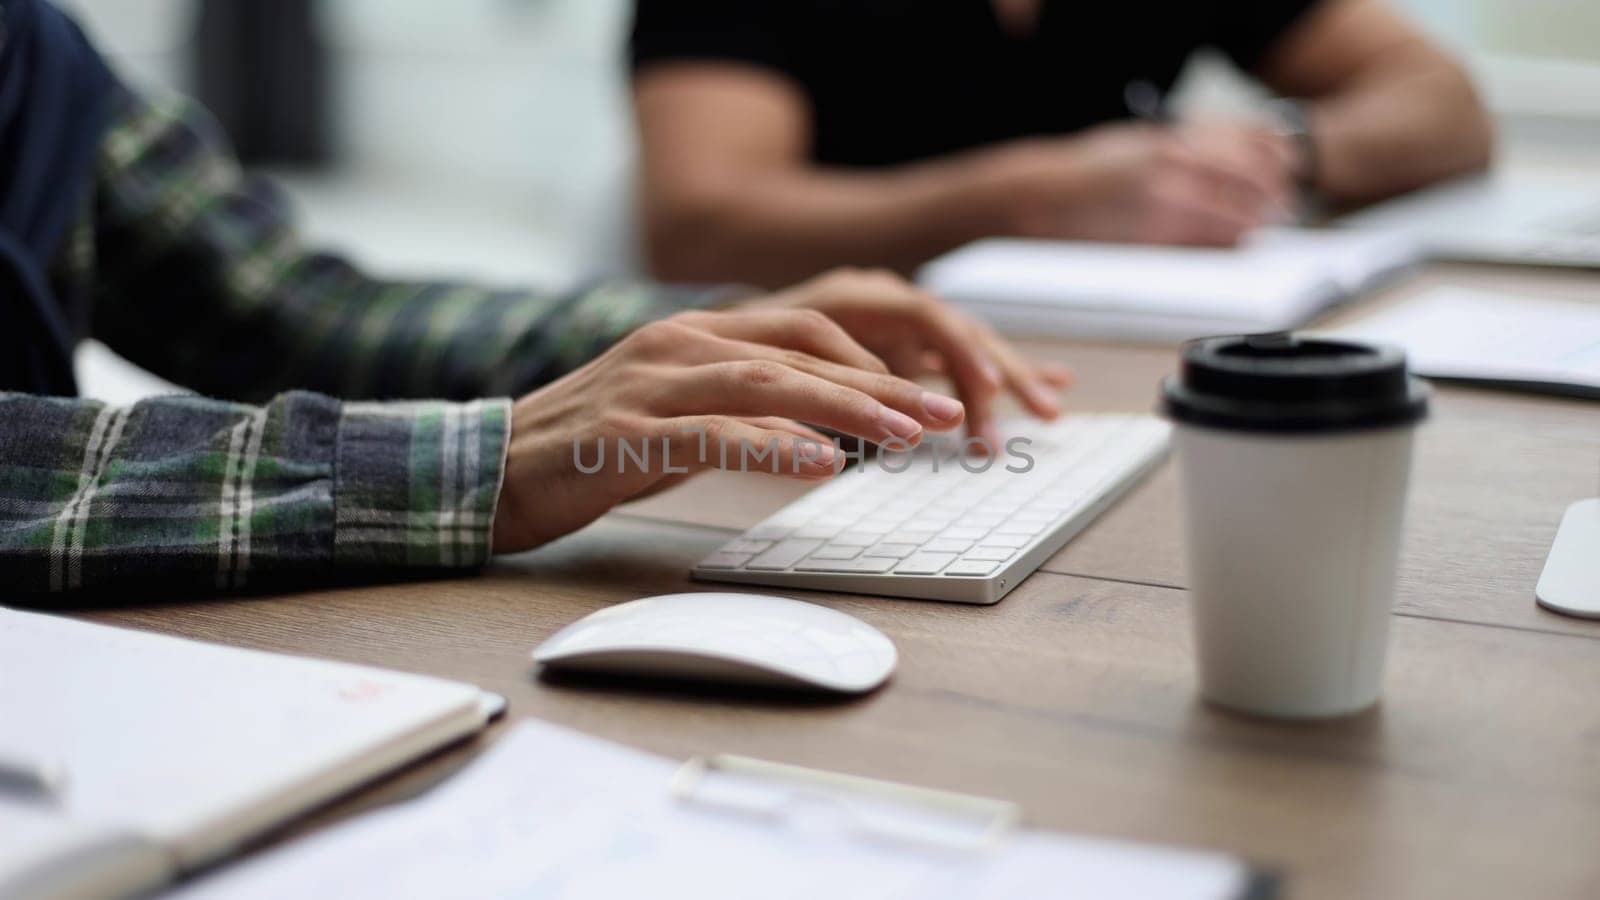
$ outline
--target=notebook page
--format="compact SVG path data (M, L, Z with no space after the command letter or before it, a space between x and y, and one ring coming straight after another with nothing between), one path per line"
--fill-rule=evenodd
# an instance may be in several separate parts
M12 900L116 897L143 892L167 882L172 874L166 852L131 833L78 822L42 805L11 802L0 796L0 896Z
M935 260L923 268L918 279L925 288L1004 327L1063 335L1145 339L1179 339L1209 334L1285 329L1300 326L1325 307L1371 289L1415 264L1421 256L1416 243L1390 234L1291 228L1270 228L1258 230L1236 249L1134 245L1102 242L1001 239L978 241Z
M1292 228L1263 228L1254 234L1246 246L1250 254L1281 259L1300 258L1330 274L1345 296L1356 296L1374 289L1418 264L1423 256L1421 247L1415 239L1395 232Z
M1431 376L1505 382L1517 382L1600 391L1600 301L1563 301L1440 287L1336 331L1339 336L1395 344L1405 348L1415 372Z
M1247 319L1271 317L1275 310L1296 305L1304 295L1323 290L1331 275L1318 263L1302 253L1283 256L1241 250L1142 246L1089 242L999 239L978 242L930 264L923 272L924 286L955 302L997 301L1148 314L1193 315Z
M132 830L165 846L187 866L226 852L232 844L349 784L354 772L375 773L481 727L480 691L471 686L381 670L245 650L0 608L0 655L6 670L27 676L0 678L0 722L5 722L7 752L57 764L67 773L58 808L77 820Z
M776 820L674 799L666 788L678 764L551 725L526 721L509 732L481 759L429 795L311 836L182 887L174 896L186 900L249 900L311 895L350 898L455 897L606 898L632 896L710 900L758 897L800 900L860 898L1015 898L1059 896L1066 885L1077 895L1105 898L1224 898L1241 894L1248 872L1228 857L1037 833L1018 834L997 852L955 851L864 838L815 810L801 809Z

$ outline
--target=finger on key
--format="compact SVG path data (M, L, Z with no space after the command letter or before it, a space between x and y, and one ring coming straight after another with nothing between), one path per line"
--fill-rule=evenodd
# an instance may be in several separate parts
M711 338L713 345L707 349L728 364L756 361L773 364L869 395L888 407L910 417L922 428L943 431L958 427L967 413L963 404L953 398L926 389L914 382L897 376L864 370L817 358L802 353L745 342ZM893 435L910 440L910 434L894 430ZM775 410L763 410L750 414L767 415Z
M882 374L890 371L884 361L863 346L826 314L813 310L761 309L744 309L719 312L696 312L683 315L689 322L712 334L732 340L791 350L813 357L851 367Z
M781 428L768 428L734 417L710 415L681 417L668 422L668 439L672 447L672 458L692 471L715 467L736 471L757 471L809 480L827 479L838 472L839 455L827 438L802 426L803 433Z
M749 359L686 368L670 374L673 383L665 401L679 405L676 415L715 414L738 417L779 416L815 424L881 444L895 438L914 446L920 441L924 429L917 420L868 393L769 360Z

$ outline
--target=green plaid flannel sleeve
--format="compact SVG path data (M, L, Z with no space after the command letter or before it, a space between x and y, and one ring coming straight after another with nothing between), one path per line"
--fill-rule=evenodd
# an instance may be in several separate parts
M208 590L301 583L380 568L473 566L487 561L510 418L509 401L377 403L344 402L310 392L289 392L259 407L186 395L158 398L119 408L88 400L0 394L0 581L22 595L157 583L165 590Z
M719 301L722 291L615 281L563 291L496 288L460 282L390 280L369 275L338 256L301 246L287 201L270 181L244 174L209 119L196 107L180 99L150 99L126 91L119 100L98 163L92 207L59 263L58 281L93 292L92 333L127 358L176 383L213 396L257 402L286 390L307 389L347 399L431 398L466 399L519 394L577 368L645 321Z
M286 202L270 183L244 175L203 113L180 100L152 101L124 91L104 141L88 207L51 273L59 291L92 298L90 332L128 358L172 381L219 399L161 398L118 409L90 401L0 395L0 584L24 592L67 591L141 579L211 588L326 580L347 571L400 566L470 566L485 562L509 427L510 401L476 399L521 393L576 368L643 322L721 299L721 292L608 282L563 292L497 289L462 283L385 280L366 274L339 257L301 247Z

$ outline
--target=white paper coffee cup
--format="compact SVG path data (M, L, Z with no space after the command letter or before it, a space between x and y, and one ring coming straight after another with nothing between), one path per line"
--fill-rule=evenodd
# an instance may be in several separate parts
M1414 427L1427 414L1427 387L1407 373L1403 353L1393 348L1279 335L1194 341L1184 349L1182 370L1163 384L1165 410L1176 422L1175 447L1184 511L1191 604L1201 693L1210 701L1230 708L1267 716L1317 718L1355 713L1375 703L1381 690Z

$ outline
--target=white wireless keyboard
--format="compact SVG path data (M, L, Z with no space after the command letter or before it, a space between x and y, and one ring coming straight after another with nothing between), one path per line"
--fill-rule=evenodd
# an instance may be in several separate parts
M984 604L997 602L1164 458L1170 426L1153 416L1077 414L1050 423L1014 422L1003 433L1030 438L1030 445L1017 447L1034 459L1031 469L1019 472L1028 462L1002 449L986 472L976 473L964 469L951 444L931 445L912 453L888 453L846 470L705 558L692 570L696 579Z

